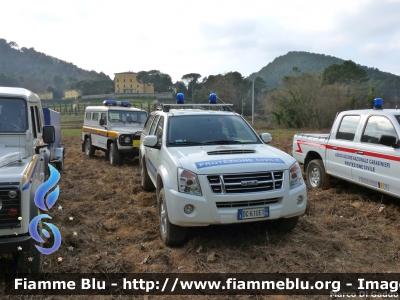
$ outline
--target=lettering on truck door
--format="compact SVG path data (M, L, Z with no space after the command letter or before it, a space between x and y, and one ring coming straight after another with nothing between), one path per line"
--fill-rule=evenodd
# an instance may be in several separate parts
M399 141L399 136L394 127L391 121L388 117L380 115L373 115L368 118L360 140L355 143L356 152L353 159L354 163L352 172L354 181L386 191L400 195L400 191L398 175L398 171L400 168L400 149L396 149L391 146L391 137L395 137L395 143Z
M327 147L327 170L329 173L339 177L351 180L352 178L352 164L353 162L351 158L354 152L354 142L355 134L361 118L360 115L344 115L340 122L338 129L330 138Z

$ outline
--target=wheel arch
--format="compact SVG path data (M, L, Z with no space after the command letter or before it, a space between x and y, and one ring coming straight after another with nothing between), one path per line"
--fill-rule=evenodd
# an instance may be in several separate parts
M321 159L323 162L325 164L324 160L318 152L314 151L309 151L311 152L308 152L306 157L304 161L304 170L306 170L309 163L311 161L315 159ZM325 165L323 166L325 167Z

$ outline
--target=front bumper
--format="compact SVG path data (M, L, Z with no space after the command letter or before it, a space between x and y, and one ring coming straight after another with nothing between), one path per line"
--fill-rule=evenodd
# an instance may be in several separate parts
M31 249L32 245L33 245L34 241L30 235L24 235L22 236L14 236L0 237L0 254L10 254L19 251L26 251L30 249ZM22 248L22 250L18 250L18 246Z
M303 214L306 210L307 198L306 187L303 183L301 186L288 191L288 190L260 193L218 195L214 194L208 189L203 192L203 196L196 196L179 192L173 189L165 188L165 194L170 222L173 224L185 227L198 226L206 226L214 224L229 224L270 220L293 217ZM269 217L252 219L238 220L238 209L243 209L267 207L269 207ZM253 206L231 207L217 207L217 202L232 202L245 200L249 202L263 200L276 199L274 203ZM190 214L184 213L184 207L189 204L194 205L194 211ZM299 196L303 196L303 201L299 204L296 203Z

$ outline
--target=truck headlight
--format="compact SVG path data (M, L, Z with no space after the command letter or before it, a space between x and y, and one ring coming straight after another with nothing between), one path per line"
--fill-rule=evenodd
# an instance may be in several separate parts
M202 195L200 186L197 175L194 173L185 169L179 168L178 169L178 191L181 192L200 196Z
M129 137L125 137L124 140L124 142L128 144L129 143L131 142L131 138Z
M303 184L303 179L301 170L299 165L298 162L296 162L290 167L289 172L289 183L290 189L291 189L295 188Z

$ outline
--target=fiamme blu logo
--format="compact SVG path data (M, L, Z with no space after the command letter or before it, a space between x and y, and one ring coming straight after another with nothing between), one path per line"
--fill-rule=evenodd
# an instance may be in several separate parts
M53 206L57 200L59 195L59 185L52 191L48 193L51 189L56 185L60 178L60 174L54 167L49 164L50 176L47 181L40 185L35 195L34 201L37 207L43 211L49 211ZM60 247L61 243L61 235L59 230L56 226L52 224L47 222L43 222L43 224L47 225L50 229L53 234L54 238L54 245L50 248L45 248L35 245L38 250L39 251L44 254L50 254L56 251ZM38 225L41 220L46 218L49 219L53 219L47 214L41 214L32 219L29 225L29 232L32 238L36 241L40 243L44 243L45 242L38 231ZM41 232L46 238L50 238L50 234L47 229L41 228ZM47 208L45 202L45 197L47 193L48 194L46 198Z

